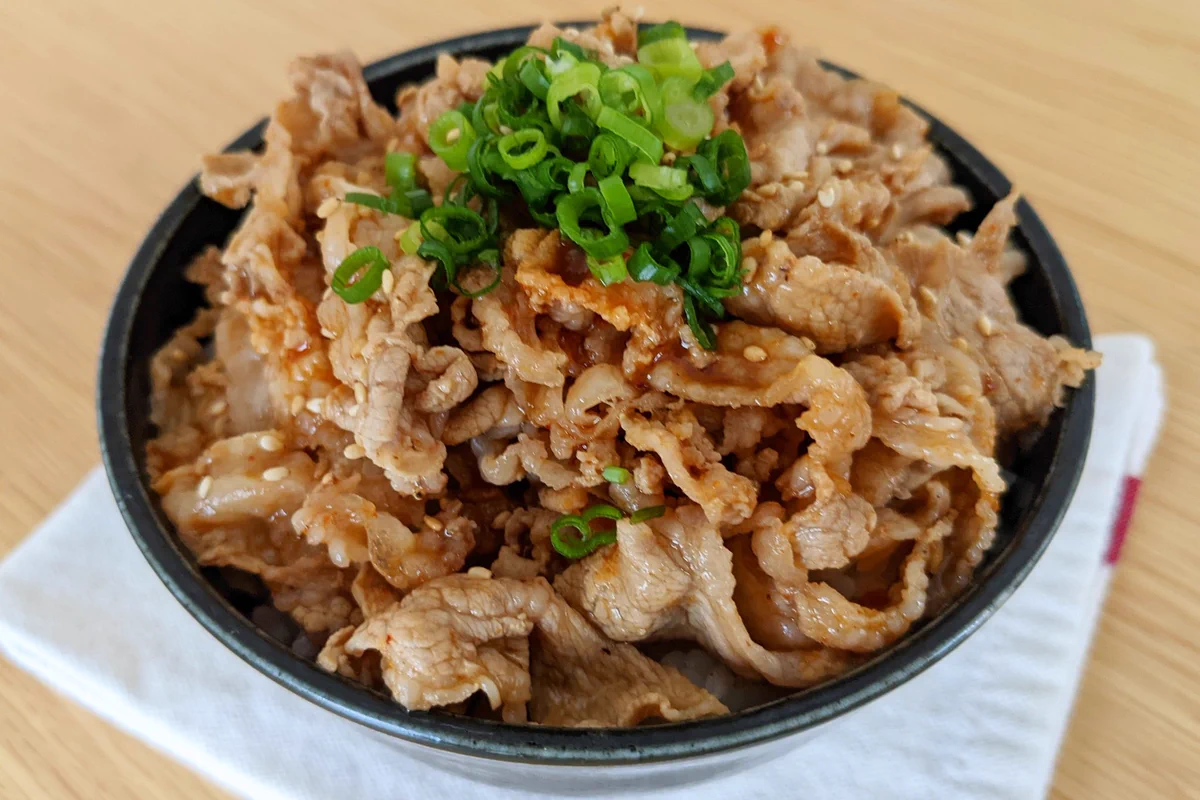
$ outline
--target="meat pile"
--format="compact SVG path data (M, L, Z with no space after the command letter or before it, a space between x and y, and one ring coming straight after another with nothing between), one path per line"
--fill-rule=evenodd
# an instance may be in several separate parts
M274 601L320 645L319 665L389 691L401 705L557 725L623 726L724 713L722 701L647 654L643 642L695 641L743 677L795 688L825 680L902 637L914 621L964 587L992 542L1003 485L995 454L1018 433L1042 424L1098 358L1022 325L1005 290L1024 262L1005 242L1015 221L1013 197L996 205L973 237L950 238L941 228L970 204L926 139L926 124L882 85L839 78L771 29L698 45L706 68L729 59L736 77L711 100L718 123L742 132L752 161L753 184L726 212L743 225L744 292L730 299L714 351L699 348L683 316L679 286L627 281L605 288L588 274L580 253L553 230L508 228L500 287L474 300L430 287L435 265L397 247L410 220L341 201L348 191L385 192L384 155L412 151L436 200L454 176L428 148L428 125L443 111L479 97L488 63L442 55L432 81L400 91L397 118L373 101L350 54L300 59L290 69L294 95L275 108L262 152L207 157L201 187L211 198L248 211L226 248L205 251L188 270L210 303L152 361L153 419L160 434L148 447L149 471L168 515L201 564L234 567L262 577ZM550 546L553 520L601 501L627 512L665 504L666 514L644 523L617 522L617 542L573 563ZM392 264L381 289L364 303L349 306L328 289L333 272L349 252L376 245ZM592 31L537 30L533 42L564 35L614 63L628 63L636 48L634 20L612 12ZM601 475L610 465L626 468L632 480L616 485Z

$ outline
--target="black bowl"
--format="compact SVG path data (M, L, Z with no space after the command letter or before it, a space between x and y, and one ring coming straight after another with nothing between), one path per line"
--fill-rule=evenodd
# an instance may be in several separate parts
M694 757L743 747L812 728L876 698L933 665L981 625L1025 578L1052 537L1070 501L1082 468L1092 424L1095 388L1091 376L1052 417L1046 430L1009 466L1015 480L1003 499L1000 535L972 585L951 604L862 666L834 680L765 705L718 718L629 729L597 730L511 725L438 713L408 712L387 697L317 668L256 627L197 565L179 539L148 486L144 445L154 434L149 418L148 360L176 328L188 321L202 302L201 290L183 280L184 266L207 244L223 244L242 216L201 196L193 179L170 203L137 252L114 301L100 359L98 407L102 453L116 501L140 549L171 592L214 636L258 670L303 697L356 722L406 740L457 753L538 764L611 765ZM1089 329L1079 295L1060 251L1033 209L1022 199L1013 241L1028 257L1028 270L1012 284L1012 294L1024 320L1044 335L1061 334L1078 346L1091 346ZM425 46L373 63L364 71L375 99L391 108L397 87L430 77L438 52L494 58L522 43L532 29L520 27L461 37ZM930 138L954 170L954 179L973 196L976 210L957 219L954 226L974 230L986 211L1012 188L1001 172L955 132L915 106L931 123ZM229 145L232 150L259 147L265 123L260 122ZM693 30L694 38L716 38L712 31Z

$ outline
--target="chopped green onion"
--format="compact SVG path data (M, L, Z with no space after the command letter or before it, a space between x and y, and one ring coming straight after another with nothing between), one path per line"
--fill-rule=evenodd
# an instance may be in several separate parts
M402 252L411 255L417 253L423 238L421 235L419 223L413 223L407 228L398 241L399 246Z
M381 285L383 272L391 266L378 247L368 246L357 249L346 257L336 269L330 283L332 290L348 304L358 304L369 298ZM352 283L351 279L365 268L365 272Z
M572 194L561 195L556 202L556 217L559 227L564 235L583 249L587 255L599 260L605 260L622 253L629 244L628 238L621 226L608 226L608 230L602 233L593 228L585 228L581 226L581 216L591 208L602 209L603 205L602 197L597 189L589 187Z
M401 152L393 152L385 155L385 180L392 189L394 195L417 187L416 176L416 157L413 153Z
M541 130L529 127L504 136L498 142L498 150L507 165L514 170L524 170L538 163L546 156L548 149L545 137Z
M703 143L698 153L709 160L720 175L723 185L721 191L705 196L709 201L717 205L727 205L733 202L749 185L751 177L749 159L742 136L732 129L728 129Z
M503 66L497 77L510 84L519 80L520 71L526 64L539 62L539 56L544 57L550 55L545 49L535 46L525 45L513 50L503 61Z
M552 79L580 63L580 59L567 52L561 52L557 56L553 56L547 59L546 64L546 69L548 76Z
M639 46L637 53L638 62L662 78L677 76L685 79L690 83L695 83L701 76L703 68L686 38L662 38Z
M707 223L703 213L695 203L688 203L665 225L655 245L660 252L668 253L674 250L696 234Z
M698 282L704 279L709 272L711 257L711 247L704 237L698 236L690 239L686 242L689 252L689 259L687 271L687 276L689 280Z
M391 197L385 197L368 193L354 192L350 192L345 195L344 199L346 202L374 209L385 213L398 214L399 210Z
M619 520L624 516L621 511L610 505L604 504L588 508L581 515L564 515L551 524L551 543L555 550L567 558L576 559L589 555L601 546L616 542L616 530L596 531L591 528L590 522L597 517ZM575 530L573 535L569 529Z
M555 38L552 43L550 50L551 55L558 56L564 53L568 53L578 60L583 61L588 59L589 55L583 47L560 36Z
M663 145L661 139L630 117L608 106L603 106L596 118L596 123L600 128L611 131L633 147L638 156L651 164L656 164L661 160L663 153Z
M624 518L624 513L618 508L609 504L598 504L590 507L581 513L580 516L585 522L590 522L597 518L603 518L616 521Z
M585 180L589 167L588 163L576 163L570 170L567 184L569 193L574 194L580 192L585 188Z
M687 171L672 167L660 166L644 163L635 163L629 167L629 175L633 180L635 184L654 191L668 200L679 201L687 199L693 192L693 188L687 180Z
M614 175L620 175L628 165L633 156L632 149L623 139L612 133L603 133L594 138L589 149L587 164L590 171L599 179Z
M605 104L636 119L640 117L645 124L652 125L660 114L661 104L659 90L652 73L646 68L637 64L631 64L602 73L598 86L602 100Z
M581 62L553 78L546 97L546 108L551 122L555 128L562 129L564 113L562 107L563 103L578 95L582 95L586 114L593 119L602 107L598 86L601 71L599 65L591 62Z
M692 95L692 81L679 77L671 77L662 82L662 112L654 128L672 148L682 151L694 149L712 130L714 123L714 114L707 102L696 100Z
M421 234L426 241L432 239L442 241L455 255L464 255L484 246L490 237L488 222L478 213L466 207L444 205L431 208L422 214L420 222Z
M706 350L714 350L716 346L716 334L711 324L700 318L691 294L684 294L684 306L685 318L698 343Z
M690 298L703 304L705 308L712 315L719 318L724 316L724 307L715 296L713 290L703 287L686 277L678 277L677 282L684 290L686 295L685 299Z
M658 505L643 508L636 511L630 516L629 521L636 524L640 523L663 516L667 510L665 505Z
M666 286L678 278L680 271L676 266L665 266L657 262L648 242L643 242L637 249L628 263L628 270L635 280L652 282L662 286Z
M700 78L696 83L693 89L693 97L699 101L704 101L718 91L722 86L733 78L736 73L728 60L717 66L704 71Z
M628 469L615 465L606 466L602 471L602 476L607 482L618 484L625 484L632 478L632 474Z
M532 94L540 100L545 100L549 89L550 82L545 73L545 68L535 60L529 60L521 65L518 75L521 82Z
M639 48L666 39L687 39L686 31L680 23L673 21L668 21L663 23L643 28L638 31L637 44Z
M586 261L590 271L603 286L608 286L623 281L628 275L625 259L623 255L619 254L608 259L600 260L588 255Z
M598 181L597 187L604 202L603 211L609 224L613 226L625 225L634 221L637 217L635 207L620 175L611 175Z
M596 124L585 109L576 103L567 103L566 112L560 131L562 139L566 140L571 139L583 140L585 144L595 136L597 128Z
M464 172L467 168L467 156L469 148L476 138L475 130L463 114L456 110L452 110L443 113L429 128L429 147L452 169Z
M718 173L710 161L704 155L697 154L676 159L675 167L689 170L694 173L699 184L701 194L707 197L722 191L723 183Z

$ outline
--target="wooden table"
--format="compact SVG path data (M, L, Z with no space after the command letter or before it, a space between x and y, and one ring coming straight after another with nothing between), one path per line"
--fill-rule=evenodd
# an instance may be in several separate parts
M764 0L661 0L648 13L717 28L777 22L834 60L889 83L945 119L996 160L1043 214L1072 264L1097 332L1142 330L1156 337L1170 388L1170 413L1104 617L1058 769L1055 798L1177 797L1200 792L1200 659L1193 641L1200 624L1200 514L1193 505L1200 476L1200 157L1200 5L1186 0L1147 0L1136 7L1114 0L768 2ZM92 400L95 355L109 300L137 243L158 212L197 167L199 154L218 148L272 106L285 89L284 67L294 54L351 46L364 61L452 34L555 17L587 17L597 6L582 2L502 4L480 0L422 3L387 0L210 0L188 3L159 0L13 0L0 5L0 251L4 258L0 326L0 554L13 547L97 461ZM5 662L0 664L0 796L5 798L226 797L204 780L51 693Z

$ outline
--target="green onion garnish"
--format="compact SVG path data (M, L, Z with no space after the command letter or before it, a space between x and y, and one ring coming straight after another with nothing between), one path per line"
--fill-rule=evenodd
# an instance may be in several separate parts
M600 128L611 131L633 147L639 158L655 165L661 160L663 153L663 144L661 139L630 117L608 106L603 106L596 117L596 123Z
M728 60L716 67L704 71L693 90L693 95L696 100L703 101L717 92L722 86L733 78L735 73L731 64Z
M602 198L604 206L603 212L606 220L613 226L623 225L633 222L637 217L635 207L622 178L618 175L611 175L598 181L597 186Z
M554 78L550 84L546 99L546 107L550 121L555 128L562 129L564 120L563 103L569 99L578 96L584 99L584 107L589 117L594 118L602 106L598 86L601 70L600 65L589 62L583 62L572 67Z
M703 68L685 36L658 39L639 46L637 54L637 61L661 78L679 76L694 84L701 76Z
M628 237L620 226L604 220L606 230L602 231L594 227L585 227L582 218L584 213L593 208L599 211L603 206L603 197L597 189L588 187L571 194L559 195L556 206L556 217L559 227L565 236L578 245L588 255L601 260L609 259L624 252L629 243Z
M716 346L712 320L724 318L722 299L741 292L741 229L733 219L724 216L709 224L692 195L716 206L731 204L749 184L750 165L742 137L732 128L710 139L714 116L706 100L734 76L729 62L704 71L678 22L643 28L638 37L638 62L610 69L577 43L559 37L547 48L527 46L516 49L487 72L479 99L442 113L429 128L430 146L456 173L438 208L418 181L418 158L411 153L390 153L384 161L389 194L349 193L345 200L418 220L398 238L399 250L437 262L444 285L471 298L494 288L500 280L499 204L520 198L534 222L559 231L584 252L591 273L603 286L631 279L683 288L685 318L701 346ZM360 303L380 280L387 259L356 251L336 270L338 294ZM589 516L567 517L560 529L578 544L587 538ZM460 279L465 270L490 269L492 281L480 290L466 290ZM661 163L667 147L675 151L673 165ZM627 481L628 473L609 472Z
M590 255L586 256L586 262L591 272L604 287L623 281L628 275L626 263L624 256L619 254L608 259L602 260L596 259Z
M450 168L461 172L467 169L467 152L476 137L475 131L464 115L455 110L443 113L429 128L429 146Z
M636 511L629 518L632 523L640 523L663 516L667 509L665 505L659 505L642 508Z
M535 128L520 130L502 137L499 141L497 146L501 156L509 167L514 170L523 170L533 166L543 159L548 151L546 140L542 131Z
M615 465L606 466L602 471L602 477L610 483L621 484L627 483L632 477L632 473L628 469Z
M657 121L655 128L667 144L679 151L692 150L711 132L714 124L714 114L707 102L693 97L694 81L681 76L667 78L662 84L662 115Z
M673 21L668 21L663 23L643 28L638 32L637 43L639 48L667 39L683 39L686 44L687 32L680 23Z
M420 227L419 223L414 223L407 228L398 241L401 251L409 255L416 254L423 240L420 231Z
M347 303L356 304L364 301L380 288L384 271L390 268L390 264L378 247L368 246L357 249L346 257L335 271L331 281L331 289ZM353 283L349 281L365 269Z
M592 520L599 518L619 520L625 516L615 507L605 503L590 507L579 515L566 515L553 522L551 528L551 542L556 551L568 558L577 559L590 554L603 545L610 544L616 541L616 530L594 531L590 524ZM576 532L572 535L568 529L572 529Z

